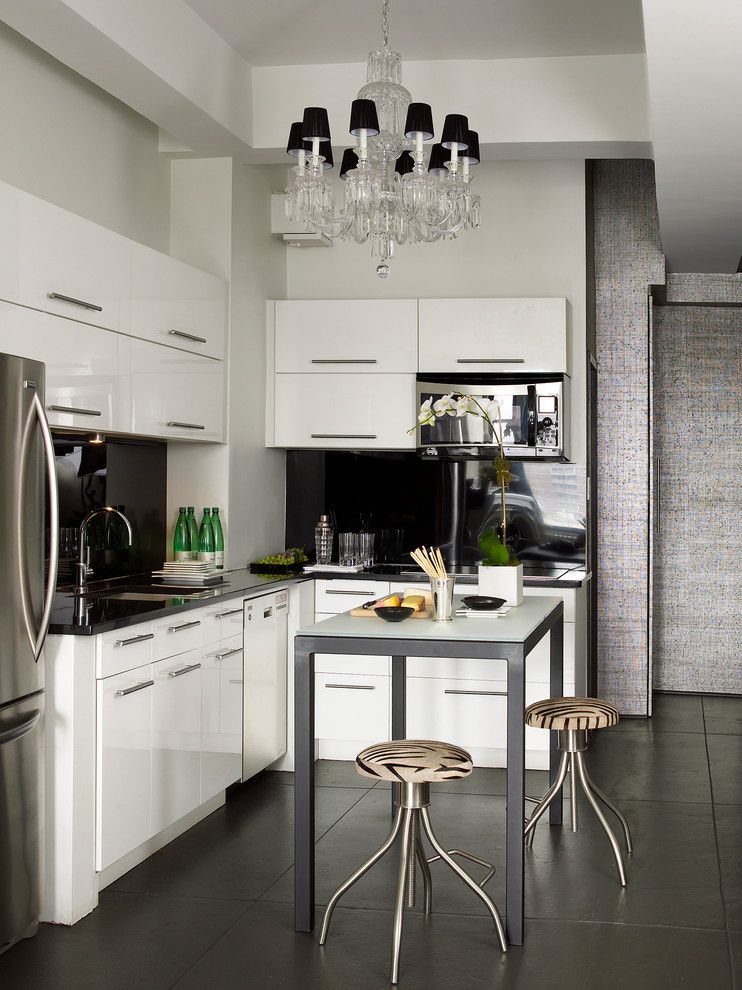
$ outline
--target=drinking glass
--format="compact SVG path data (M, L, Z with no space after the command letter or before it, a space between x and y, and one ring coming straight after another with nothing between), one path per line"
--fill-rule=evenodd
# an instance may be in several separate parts
M365 567L372 567L374 559L375 534L370 532L362 532L359 534L359 547L360 563Z
M341 566L353 566L358 563L359 551L358 547L359 543L359 533L347 532L338 534L339 556L339 562Z

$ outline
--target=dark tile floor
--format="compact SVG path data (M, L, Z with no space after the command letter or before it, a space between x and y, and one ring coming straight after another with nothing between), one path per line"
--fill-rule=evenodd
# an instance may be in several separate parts
M418 907L406 915L402 959L401 990L489 987L548 990L675 990L679 987L742 990L742 699L660 695L652 722L624 719L616 729L595 734L588 757L591 776L622 807L634 832L635 852L628 865L629 887L620 889L607 841L584 805L578 834L541 825L526 864L527 944L502 956L481 905L438 863L434 868L434 915L427 921ZM39 935L0 957L0 986L5 990L117 990L126 988L196 990L312 990L380 990L387 985L395 861L388 857L348 894L335 914L327 947L292 931L292 780L290 774L267 774L237 790L227 805L103 892L99 909L70 929L42 925ZM357 777L347 763L322 763L318 771L317 830L317 898L323 905L336 885L381 841L389 824L389 789ZM494 860L499 870L490 887L501 907L504 902L504 771L479 769L467 781L436 789L430 815L445 844L461 845ZM528 792L541 793L546 774L531 773Z

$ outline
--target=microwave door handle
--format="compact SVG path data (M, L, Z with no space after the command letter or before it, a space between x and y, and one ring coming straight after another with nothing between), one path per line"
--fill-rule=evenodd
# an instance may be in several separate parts
M537 436L537 394L535 385L529 385L527 389L528 397L528 405L527 446L535 448Z
M57 581L59 543L58 534L59 506L56 467L52 435L44 409L35 389L21 443L20 479L16 517L17 523L17 540L19 548L19 571L22 609L28 640L37 662L47 634ZM44 447L49 501L50 538L48 572L42 612L38 630L34 630L31 608L27 597L25 545L23 527L23 481L25 477L29 443L34 423L39 426Z

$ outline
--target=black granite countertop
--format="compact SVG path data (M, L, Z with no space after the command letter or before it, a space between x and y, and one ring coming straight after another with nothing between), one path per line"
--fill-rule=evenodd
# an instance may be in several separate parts
M250 573L246 568L225 572L222 585L206 589L188 589L178 594L171 590L150 583L149 575L142 575L121 581L102 582L90 586L89 594L81 599L70 590L59 590L55 597L49 629L49 634L93 635L143 622L155 618L203 607L215 601L240 596L251 597L300 581L312 580L312 575L274 576L268 577ZM110 597L126 593L127 598Z
M386 564L360 572L330 571L282 576L263 576L241 569L225 572L223 583L217 587L185 590L179 594L151 583L149 575L141 575L123 580L98 583L90 586L89 593L81 599L70 590L58 590L53 604L49 634L93 635L143 622L155 618L203 607L217 600L241 596L252 597L283 586L314 579L373 580L403 582L419 582L425 578L422 573L391 568ZM566 568L557 576L524 576L524 587L578 588L589 578L583 569ZM457 582L475 584L478 576L474 573L455 574ZM115 597L124 594L127 598Z

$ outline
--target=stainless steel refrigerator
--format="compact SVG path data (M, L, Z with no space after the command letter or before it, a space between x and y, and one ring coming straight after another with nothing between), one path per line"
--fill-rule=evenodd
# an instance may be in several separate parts
M45 365L20 357L0 354L0 564L0 952L36 931L40 914L42 885L44 703L44 674L42 652L52 606L57 573L58 525L57 486L52 438L44 410ZM45 503L47 497L50 531L47 554Z

